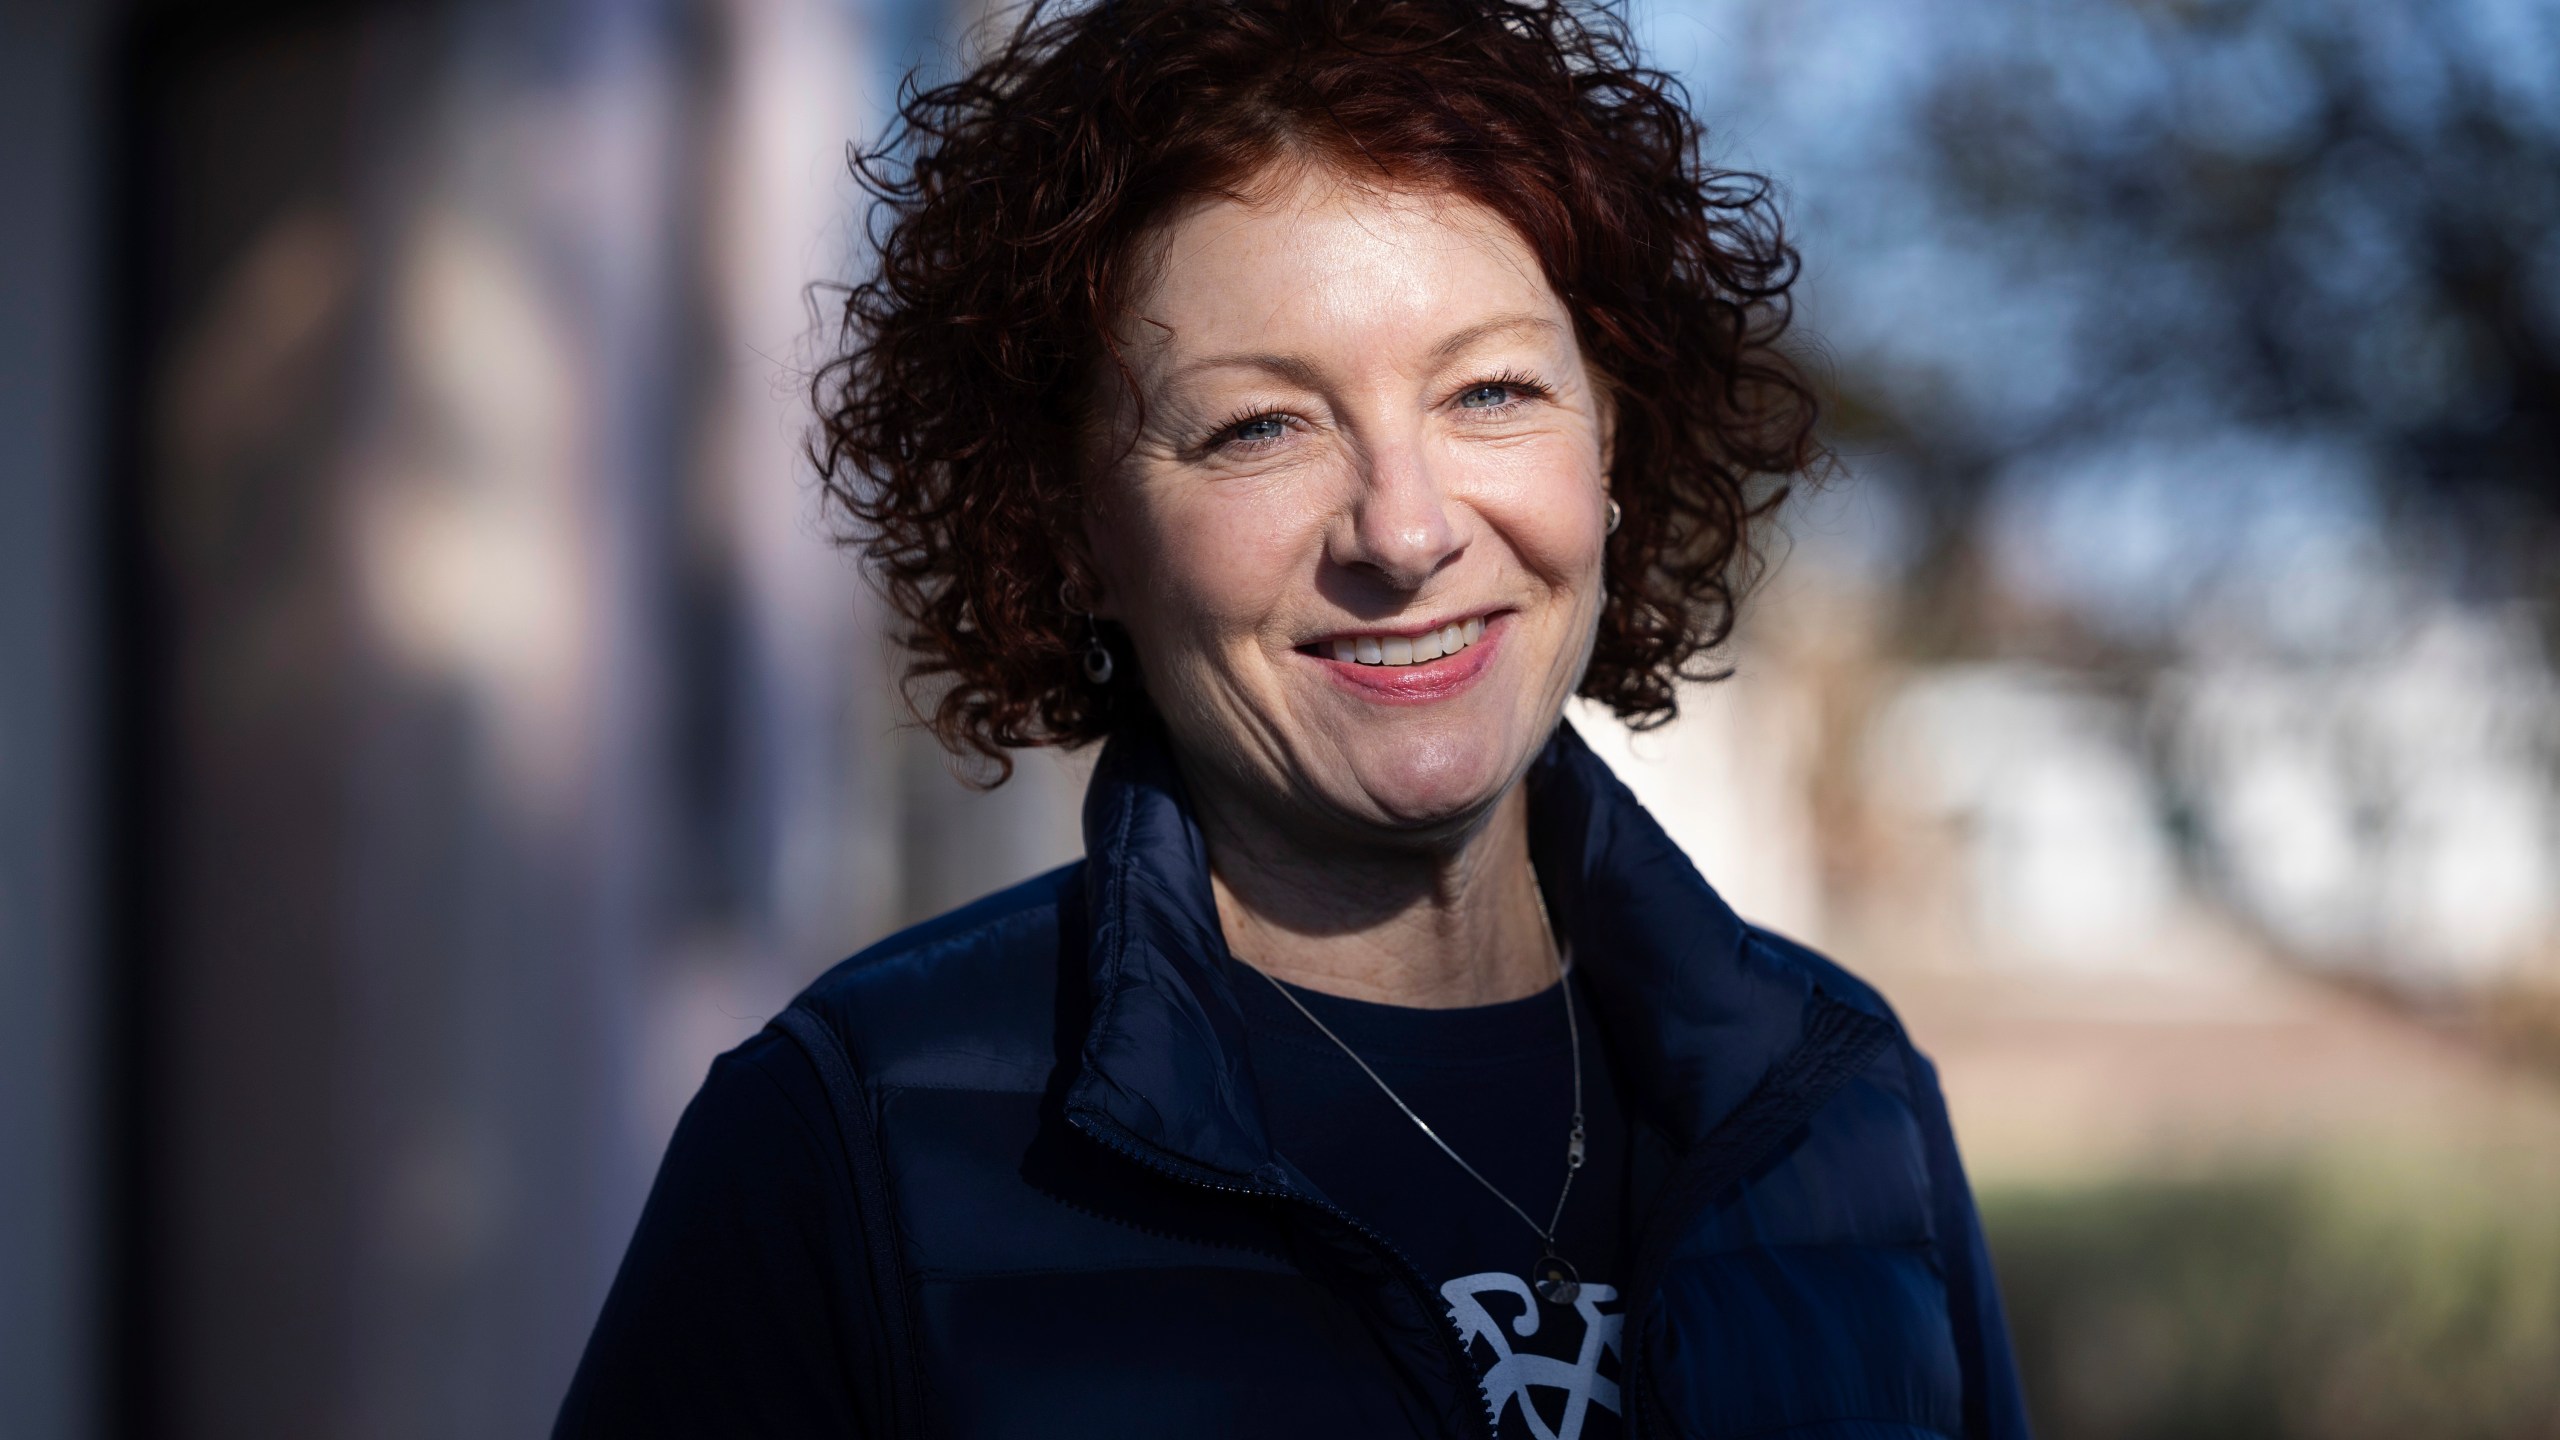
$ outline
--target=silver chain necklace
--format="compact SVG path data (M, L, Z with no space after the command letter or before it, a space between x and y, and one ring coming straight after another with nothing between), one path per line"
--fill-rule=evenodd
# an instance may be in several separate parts
M1555 1235L1575 1178L1585 1161L1586 1145L1578 1029L1571 990L1569 958L1561 948L1557 948L1556 962L1567 1022L1572 1066L1573 1108L1568 1138L1566 1175L1548 1222L1543 1226L1460 1155L1390 1087L1382 1077L1276 977L1246 962L1316 1029L1337 1046L1429 1141L1539 1236L1543 1250L1532 1275L1538 1295L1555 1304L1572 1304L1581 1289L1577 1270L1559 1255ZM1553 931L1542 890L1532 869L1532 885L1552 942Z

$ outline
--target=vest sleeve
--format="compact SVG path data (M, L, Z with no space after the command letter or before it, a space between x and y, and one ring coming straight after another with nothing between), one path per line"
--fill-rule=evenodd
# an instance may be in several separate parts
M1907 1051L1925 1141L1933 1201L1933 1219L1946 1280L1950 1314L1964 1386L1964 1419L1966 1440L2027 1440L2030 1430L2000 1295L1975 1203L1958 1153L1934 1066L1915 1051Z
M838 1141L823 1088L809 1063L786 1041L768 1031L719 1059L679 1123L555 1426L554 1438L861 1435L867 1432L847 1355L869 1329L859 1298L868 1294Z

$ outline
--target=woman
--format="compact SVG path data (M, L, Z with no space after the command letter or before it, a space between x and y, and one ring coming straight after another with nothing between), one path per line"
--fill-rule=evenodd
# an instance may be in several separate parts
M1029 18L975 74L907 101L900 169L865 163L889 216L877 277L850 292L847 354L821 381L829 485L902 614L939 735L961 749L1108 740L1086 801L1087 858L881 943L827 974L766 1032L719 1061L680 1128L561 1418L562 1434L2020 1436L2024 1429L1994 1287L1933 1076L1874 993L1819 957L1739 921L1559 718L1576 692L1643 720L1670 713L1674 681L1726 633L1754 522L1813 455L1809 391L1775 348L1793 268L1756 183L1702 167L1695 124L1604 15L1501 0L1104 0Z

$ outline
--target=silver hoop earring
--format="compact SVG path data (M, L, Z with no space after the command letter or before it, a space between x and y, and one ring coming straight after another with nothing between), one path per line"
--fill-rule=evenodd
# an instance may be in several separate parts
M1605 534L1612 535L1619 529L1622 519L1622 508L1614 498L1606 498Z
M1068 611L1082 616L1088 628L1088 643L1080 656L1081 668L1087 683L1097 687L1108 685L1114 673L1114 657L1100 636L1098 621L1085 606L1083 594L1075 580L1071 578L1061 584L1059 598Z
M1083 674L1089 684L1099 687L1109 684L1114 672L1114 658L1109 648L1100 638L1098 623L1089 612L1085 616L1089 631L1089 642L1081 657Z

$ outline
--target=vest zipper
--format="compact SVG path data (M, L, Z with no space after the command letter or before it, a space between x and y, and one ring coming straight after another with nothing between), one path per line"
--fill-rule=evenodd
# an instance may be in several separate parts
M1241 1185L1229 1182L1216 1172L1171 1161L1142 1143L1113 1133L1119 1128L1091 1114L1070 1117L1076 1128L1113 1151L1159 1174L1201 1188L1217 1192L1288 1201L1324 1215L1345 1226L1383 1256L1429 1318L1445 1308L1430 1289L1418 1266L1394 1243L1336 1205L1284 1185ZM1482 1378L1451 1326L1437 1322L1430 1324L1454 1370L1474 1386L1473 1404L1465 1407L1472 1421L1467 1432L1480 1440L1494 1440L1492 1421L1485 1409Z

